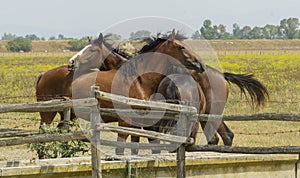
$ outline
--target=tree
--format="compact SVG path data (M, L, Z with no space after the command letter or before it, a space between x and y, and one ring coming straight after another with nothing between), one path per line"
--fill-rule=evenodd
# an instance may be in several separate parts
M30 35L26 35L25 38L31 40L40 40L40 38L39 38L34 34L28 34Z
M203 23L203 25L200 30L201 34L204 38L209 40L212 39L226 39L230 38L230 33L226 32L226 26L222 24L216 25L212 25L212 22L209 20L205 20Z
M121 40L122 38L122 36L117 34L111 34L111 35L107 37L107 39L112 40Z
M194 35L193 33L191 38L194 40L201 39L201 35L199 31L197 31L199 30L195 31Z
M250 32L249 34L249 38L252 39L262 39L263 37L262 28L258 27L254 27Z
M131 33L129 39L132 40L145 38L150 37L151 33L150 31L144 30L138 30L140 31L132 32Z
M215 39L214 27L213 29L211 20L207 19L205 21L204 19L203 25L200 29L201 35L202 36L206 39L208 40L213 39Z
M299 23L299 19L295 18L290 18L288 19L284 19L280 21L280 25L279 30L281 36L285 39L291 39L298 38L299 34L299 30L298 29L300 24Z
M58 40L62 40L65 39L64 35L60 34L58 36Z
M226 30L226 26L222 24L219 24L216 29L217 29L216 33L217 37L217 39L229 39L230 37L230 32L229 34Z
M250 37L251 27L249 26L244 26L241 30L241 39L250 39Z
M50 38L49 36L49 40L56 40L56 37L55 36L51 36Z
M68 43L70 46L69 50L74 51L79 51L85 47L88 43L88 38L81 38L83 39L76 40L72 40L68 41Z
M10 51L17 52L22 51L26 52L31 51L32 47L31 40L21 37L18 37L8 42L7 47L8 50Z
M275 39L279 37L279 26L267 24L267 25L264 26L262 30L263 38L268 39Z
M235 24L234 22L233 27L233 34L234 38L239 39L243 38L242 37L242 31L236 22Z
M3 37L2 35L2 40L12 40L16 38L17 36L10 33L4 33Z

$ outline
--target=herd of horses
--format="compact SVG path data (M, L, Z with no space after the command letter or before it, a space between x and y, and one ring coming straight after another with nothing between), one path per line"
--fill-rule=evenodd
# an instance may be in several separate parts
M39 77L36 87L36 96L38 101L44 101L54 99L67 97L75 99L82 98L86 98L90 96L90 87L94 85L99 86L102 91L134 98L146 100L156 100L175 103L186 104L196 107L199 114L209 114L220 115L223 113L228 96L229 88L229 83L236 84L244 94L248 93L253 103L258 106L262 106L269 96L268 92L265 86L250 74L243 74L223 73L212 67L205 64L197 54L186 46L183 42L184 36L173 30L171 33L150 38L145 39L146 45L140 50L138 54L130 59L108 44L105 37L101 33L97 39L91 40L89 45L87 46L71 59L68 66L61 66L48 71ZM220 135L225 145L231 146L233 141L234 135L227 125L221 119L205 122L201 120L200 124L208 144L218 144L219 140L217 133ZM168 132L176 123L176 121L162 120L155 122L151 120L144 119L139 122L134 122L129 118L101 116L102 121L106 123L113 122L118 122L119 126L133 127L162 132ZM51 124L57 112L40 112L41 124ZM190 131L190 136L195 139L199 128L198 123L190 122L188 128ZM124 106L116 106L113 102L99 100L101 108L107 108L126 107ZM70 119L81 118L89 121L89 117L83 113L73 111ZM118 134L118 141L126 141L128 135L124 134ZM116 154L124 154L124 149L117 147ZM139 142L139 137L132 136L130 141ZM64 119L63 112L59 112L62 121ZM137 154L137 150L132 149L132 154ZM153 140L149 139L150 143L158 140ZM61 122L58 127L62 127Z

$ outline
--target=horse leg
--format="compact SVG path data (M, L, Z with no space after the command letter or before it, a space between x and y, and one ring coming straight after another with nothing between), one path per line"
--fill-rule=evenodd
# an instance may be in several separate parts
M127 139L129 135L125 134L118 134L117 142L123 142L121 143L126 142L126 138ZM119 147L117 147L115 151L116 153L116 155L124 155L124 150L126 149Z
M234 138L234 134L228 127L223 120L219 122L217 121L212 121L207 124L207 122L203 121L200 122L200 123L205 135L209 145L217 145L219 141L219 139L217 135L218 132L223 141L224 145L228 146L232 146L233 138ZM216 132L217 130L217 134Z
M118 133L117 142L120 142L125 143L129 135L128 134L124 134ZM117 147L115 151L116 153L116 155L124 155L125 148L119 147ZM119 126L124 127L129 127L132 126L124 121L119 121L118 124ZM135 140L138 139L134 137L131 139ZM132 152L135 152L134 148L133 150L132 148Z
M219 141L219 139L216 133L216 129L214 129L210 126L212 126L210 122L208 125L206 121L201 121L200 124L204 134L209 145L217 145Z
M57 112L40 112L41 121L40 122L40 129L42 129L42 125L44 124L49 125L53 122L54 117L56 116Z
M218 127L217 131L221 137L223 141L224 145L228 146L232 146L234 135L234 134L225 123L223 120L222 121L218 123ZM221 104L220 104L219 108L215 110L214 114L219 114L219 115L223 114L224 109L225 107L225 103Z
M162 131L161 131L158 125L156 125L158 124L154 125L150 127L144 127L145 130L155 131L158 132L164 132ZM148 138L148 142L151 143L155 143L159 144L160 142L160 140L156 139ZM157 154L161 153L161 151L156 149L153 149L152 152L152 154Z
M131 142L139 143L140 139L140 137L138 136L132 136L131 134ZM139 150L137 149L131 149L131 154L133 155L137 155Z
M218 131L218 132L222 138L224 145L228 146L232 146L233 138L234 138L234 134L228 127L224 122L222 122L217 131Z
M197 133L199 129L199 125L197 121L196 124L195 122L191 132L190 137L194 139L194 141L196 141Z
M63 112L59 112L60 116L60 121L58 125L57 124L57 128L61 129L64 128L65 124L64 126L64 113Z
M224 145L228 146L232 146L233 138L234 138L234 134L228 127L225 123L224 121L219 122L217 121L215 122L211 121L211 122L207 124L207 122L203 121L200 122L200 123L205 135L209 145L217 145L219 141L219 139L217 135L218 132L223 141ZM217 131L217 133L215 132ZM216 129L217 127L217 130Z

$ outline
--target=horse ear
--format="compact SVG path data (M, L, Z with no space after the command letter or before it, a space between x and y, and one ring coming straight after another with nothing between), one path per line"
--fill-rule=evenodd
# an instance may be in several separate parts
M92 38L88 36L87 39L88 37L88 43L91 43L92 39Z
M170 40L173 41L175 40L176 34L175 29L173 29L172 32Z
M104 38L102 33L100 33L97 41L98 41L98 42L100 46L103 42Z

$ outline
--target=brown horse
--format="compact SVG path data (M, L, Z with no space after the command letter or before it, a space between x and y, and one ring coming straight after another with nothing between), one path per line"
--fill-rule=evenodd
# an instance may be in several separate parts
M223 73L207 65L205 72L199 73L191 69L189 72L195 80L201 87L206 99L206 111L203 113L208 114L221 115L223 112L227 101L228 95L229 90L228 83L232 83L236 84L245 96L247 91L248 92L252 101L252 104L256 103L258 107L259 106L263 105L268 97L268 92L265 86L262 84L251 75L245 74L241 74ZM231 146L234 135L232 132L221 119L221 116L219 121L214 121L204 122L200 122L201 126L204 131L208 144L218 144L219 139L216 134L216 130L220 135L225 145ZM186 81L178 82L176 87L172 80L176 81L180 81L178 79L183 72L177 68L175 74L177 75L172 75L172 79L167 79L162 82L157 92L161 94L172 101L180 101L181 97L178 92L179 88L183 86ZM156 43L156 39L152 40L148 40L149 46L151 46ZM176 34L178 39L185 39L182 35ZM195 103L196 99L188 102ZM187 97L185 92L183 92L185 96L183 97Z
M197 108L199 114L204 114L206 110L206 97L200 85L196 82L187 69L180 67L174 66L170 66L167 72L167 76L163 79L157 89L156 94L151 97L151 100L157 101L161 101L176 104L186 105L193 106ZM179 127L176 127L177 121L180 126L180 120L166 120L162 119L154 125L149 127L144 127L145 130L149 130L166 133L169 132L172 134L176 135ZM198 123L194 122L189 122L187 130L189 130L190 136L196 140L196 135L199 127ZM149 139L148 140L153 143L159 143L159 140ZM152 153L155 154L160 153L160 150L153 150Z
M71 98L72 96L72 81L77 77L81 75L86 73L93 72L92 70L78 70L74 69L73 65L73 61L77 57L82 54L85 50L93 44L89 44L78 53L71 58L69 62L69 66L61 66L50 70L39 76L36 86L36 95L37 101L46 101L54 99ZM106 37L100 34L98 39L93 41L93 43L97 43L100 47L96 50L99 54L99 58L97 60L98 63L101 64L100 70L109 70L115 68L119 68L122 63L123 63L127 60L121 56L105 41ZM57 112L40 112L41 119L40 124L51 124ZM63 122L64 116L63 112L59 112L61 118ZM75 119L75 116L72 112L71 119ZM62 127L62 123L59 123L58 127ZM79 69L84 69L83 67Z
M250 75L245 75L226 73L222 73L210 67L207 67L207 71L203 73L196 72L193 70L189 70L195 80L199 83L204 93L207 107L205 113L208 114L217 114L222 115L228 95L228 81L236 84L240 87L243 92L248 91L251 97L251 99L259 105L263 103L268 95L267 89L258 81ZM214 122L210 121L208 125L206 122L201 122L201 125L204 130L204 132L209 144L218 144L218 138L215 132L218 131L222 138L225 145L232 145L233 134L230 130L220 118L220 121ZM166 39L158 38L152 42L147 45L142 49L142 53L145 52L155 51L157 46ZM181 49L184 50L184 46L180 46Z
M172 35L167 39L158 38L156 42L146 46L141 50L141 54L132 59L129 60L121 66L119 70L101 71L85 74L77 78L72 84L73 88L72 95L73 93L73 98L85 98L90 96L90 86L95 85L100 86L100 90L103 91L116 94L140 99L149 100L156 90L161 81L165 76L167 69L171 66L181 66L191 70L194 70L200 73L204 71L205 67L204 63L200 61L195 53L190 50L180 41L175 38L175 32L173 31ZM148 126L146 117L143 121L136 123L132 123L130 118L115 118L104 116L102 117L103 122L113 122L118 121L121 126L147 127ZM80 56L80 57L75 60L75 65L82 69L87 60L91 61L96 60L92 58L97 58L97 54L92 49L96 49L98 45L94 45ZM111 102L101 100L99 105L103 108L116 108L124 107ZM77 112L76 115L82 118L89 120L89 116L83 113ZM125 141L128 135L119 134L118 141ZM124 150L122 149L117 149L117 154L122 154ZM98 63L94 62L92 67L99 67ZM92 65L85 65L90 69Z
M187 71L181 68L173 68L173 72L168 75L160 84L157 90L158 96L163 96L163 99L168 102L182 104L188 104L197 107L199 104L197 100L197 91L186 90L184 86L191 86L191 82L187 79L186 75L191 73L196 82L202 88L198 90L199 94L203 91L206 102L199 105L207 104L201 108L206 110L199 110L199 114L203 113L208 114L222 115L228 95L228 82L236 84L246 96L246 90L249 94L253 104L256 103L258 107L262 105L268 97L268 91L258 80L254 79L252 75L226 73L222 73L207 65L205 72L201 73L198 73L194 71ZM220 134L225 145L232 145L233 134L228 127L224 124L220 121L214 122L210 121L208 125L206 122L200 122L205 134L208 144L218 144L218 138L216 134L216 130ZM162 120L153 127L144 128L146 129L167 132L169 128L173 128L175 121ZM191 136L195 139L198 127L195 127ZM157 100L162 99L159 97L152 99Z

